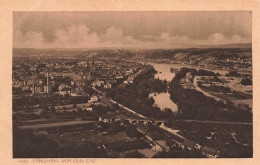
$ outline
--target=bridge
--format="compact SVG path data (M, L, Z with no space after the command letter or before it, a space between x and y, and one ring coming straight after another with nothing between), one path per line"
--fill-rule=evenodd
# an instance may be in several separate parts
M132 124L142 124L146 125L151 124L158 126L165 126L165 121L161 120L156 120L142 119L135 119L129 118L127 119L123 119L124 122L128 122Z
M193 123L191 122L197 123L214 124L218 124L235 125L251 125L254 123L250 122L239 122L223 121L212 121L196 120L174 120L172 121L182 122ZM154 124L158 126L162 125L160 124L165 124L166 121L162 120L156 120L150 119L142 115L137 113L129 108L126 107L115 101L111 99L110 100L111 102L118 105L124 109L125 110L137 116L138 117L142 118L144 120L153 121ZM135 120L134 122L136 122Z

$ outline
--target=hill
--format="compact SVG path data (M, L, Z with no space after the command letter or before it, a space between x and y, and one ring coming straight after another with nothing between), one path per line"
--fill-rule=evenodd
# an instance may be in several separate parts
M252 57L252 49L250 48L193 48L191 49L184 49L164 50L155 50L151 52L151 51L144 56L145 59L151 59L155 60L164 59L174 60L181 61L187 61L192 60L199 61L218 60L224 60L230 58L245 58Z

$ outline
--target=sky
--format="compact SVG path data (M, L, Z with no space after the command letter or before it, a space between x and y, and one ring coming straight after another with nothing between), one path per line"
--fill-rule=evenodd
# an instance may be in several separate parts
M210 45L248 43L252 43L252 16L250 11L206 11L198 12L184 11L154 12L112 12L109 11L105 12L13 12L13 47L16 48L142 48L146 49L157 48L184 48L195 47L199 45L205 46Z

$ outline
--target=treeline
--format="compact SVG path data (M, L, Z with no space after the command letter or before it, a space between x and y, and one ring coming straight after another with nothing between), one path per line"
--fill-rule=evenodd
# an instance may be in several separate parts
M215 73L212 71L210 71L202 69L197 70L197 69L183 67L178 73L177 72L174 78L173 78L171 82L177 84L175 83L179 83L180 80L186 76L186 73L190 72L193 77L196 76L214 76L214 80L217 81L218 81L220 80L216 77L221 75L219 73Z
M198 82L198 86L202 88L217 92L220 92L231 97L238 99L252 99L252 95L245 93L237 91L232 90L234 91L232 91L229 87L222 86L218 86L212 85L208 87L206 86L204 86L199 83Z
M233 92L232 91L229 87L222 86L218 86L214 85L208 87L206 86L201 85L201 83L198 83L198 86L203 88L211 90L216 92L220 92L226 95L229 93Z
M54 109L56 108L52 106L51 108L43 109L40 114L28 113L15 113L12 115L14 123L15 122L20 122L24 120L33 120L41 118L47 119L51 118L55 118L57 120L64 120L62 119L72 120L77 118L81 118L81 120L97 120L98 118L99 117L105 115L109 113L113 113L114 111L114 109L113 109L108 106L98 105L94 105L92 111L85 110L79 107L75 106L77 104L74 104L74 110L72 111L66 111L67 108L62 109L64 110L60 110Z
M248 78L243 78L241 82L242 85L252 85L252 80Z
M182 68L176 75L173 79L170 84L170 90L171 98L178 106L179 110L177 118L182 119L208 120L227 121L239 121L252 122L252 114L248 112L243 111L233 106L229 103L225 104L221 101L217 101L204 95L204 94L193 89L185 89L181 86L179 82L180 82L181 78L185 77L186 73L190 72L194 75L198 75L198 72L193 69L186 68Z
M156 72L152 66L150 66L143 72L136 77L133 84L125 85L121 85L108 91L107 96L111 98L129 108L145 116L150 117L157 117L164 118L170 116L172 116L172 112L168 111L167 112L163 112L157 107L153 106L154 102L154 98L149 98L149 94L155 92L165 92L167 87L167 83L166 81L162 81L153 77Z
M32 110L33 108L33 106L35 106L39 105L39 108L46 109L48 105L60 105L73 104L77 104L84 103L88 102L89 98L88 96L70 96L52 95L43 95L41 96L28 96L17 98L13 98L13 111L26 110Z

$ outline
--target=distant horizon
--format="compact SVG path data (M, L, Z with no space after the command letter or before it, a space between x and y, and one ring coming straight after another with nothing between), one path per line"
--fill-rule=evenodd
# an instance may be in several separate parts
M29 48L31 47L25 48L21 48L13 47L13 49L36 49L53 50L63 49L66 50L110 50L115 49L132 50L165 50L182 49L196 49L219 48L252 48L252 43L230 43L226 44L210 45L202 45L195 47L188 47L170 48L141 48L117 47L105 47L83 48L61 48L63 47L57 48L54 47L50 48Z

